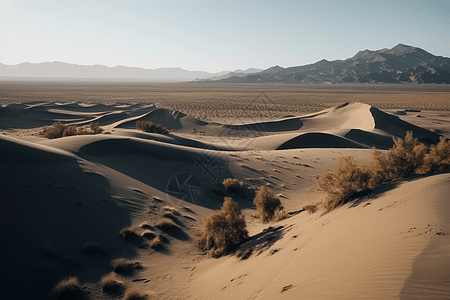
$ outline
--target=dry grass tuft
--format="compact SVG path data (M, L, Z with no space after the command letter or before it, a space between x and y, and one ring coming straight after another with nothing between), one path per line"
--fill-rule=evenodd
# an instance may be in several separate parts
M77 277L69 277L61 281L53 288L52 293L53 299L62 300L69 300L76 299L80 296L81 292L81 290L78 279Z
M273 221L276 221L274 222L280 221L287 218L288 216L288 215L284 210L283 208L279 209L276 209L274 213Z
M138 291L135 287L128 287L126 291L123 300L143 300L147 298L145 295L143 295L140 293Z
M133 227L129 226L120 230L119 235L123 238L125 239L130 238L136 235L136 233L134 231Z
M281 211L283 208L279 199L274 196L271 190L264 186L260 186L258 191L253 201L256 206L257 211L261 222L263 223L267 223L274 220L276 210Z
M90 130L88 131L86 128L82 127L70 126L63 124L59 121L56 121L52 126L46 127L39 134L45 138L52 139L70 136L81 135L98 134L104 131L97 122L91 122L89 126Z
M425 157L424 162L422 168L422 172L427 173L441 172L450 171L450 140L448 140L444 137L440 137L440 142L436 145L432 145L429 155Z
M155 237L156 236L158 236L156 235L158 234L153 231L149 230L145 230L142 234L142 236L148 239L151 239Z
M156 227L162 230L171 230L177 228L175 227L179 227L170 219L168 218L162 218L156 223Z
M100 284L102 291L106 292L107 293L114 293L118 292L123 288L123 284L117 281L113 273L111 273L106 275L101 278Z
M123 257L115 259L111 261L111 265L115 273L128 273L140 268L140 264L138 262L134 262L134 263L127 258Z
M243 183L241 182L237 179L228 178L223 180L222 185L228 190L235 192L241 191L243 188Z
M158 248L162 246L162 240L160 236L156 236L153 240L151 240L148 244L150 248L154 249Z
M316 212L318 208L318 205L314 204L310 204L305 206L302 208L310 214L312 214Z
M225 254L242 241L248 237L248 233L244 216L242 214L238 204L229 197L226 197L222 207L220 210L214 212L208 216L200 219L200 223L202 227L202 231L197 243L198 247L203 251L207 251L209 256L217 258Z
M151 121L142 120L138 120L136 123L136 128L145 132L154 133L164 134L168 134L169 132L167 128L165 128L158 124Z

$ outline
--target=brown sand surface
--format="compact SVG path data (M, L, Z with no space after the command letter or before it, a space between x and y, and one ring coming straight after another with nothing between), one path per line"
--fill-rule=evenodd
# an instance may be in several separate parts
M370 161L372 146L385 150L393 146L392 137L404 137L409 130L425 145L438 143L440 134L450 138L450 91L446 86L378 85L263 85L164 84L0 82L0 180L2 184L0 222L3 231L0 254L3 259L1 279L3 290L14 291L16 299L48 299L53 286L66 276L78 276L86 299L122 299L126 287L134 287L151 299L450 299L450 204L448 200L450 177L448 173L423 176L383 185L354 202L323 215L321 210L313 214L302 211L303 206L322 202L326 196L317 186L318 177L335 168L339 157L352 155L358 163ZM199 219L222 206L224 194L238 202L246 218L250 239L233 252L218 259L209 258L195 247ZM255 208L252 203L254 191L261 185L269 187L282 202L290 217L274 223L262 224L254 218ZM104 130L102 134L46 139L37 134L55 121L82 127L93 121L100 123ZM170 129L167 135L141 132L134 128L137 120L152 121ZM113 295L100 290L100 278L110 273L125 286ZM126 273L115 273L110 265L112 260L124 256L141 266ZM238 194L223 190L221 180L232 177L243 181L246 192ZM188 191L174 188L174 182L186 180L190 176ZM171 227L156 226L164 215L174 221ZM249 258L241 261L235 254L248 249L253 251Z

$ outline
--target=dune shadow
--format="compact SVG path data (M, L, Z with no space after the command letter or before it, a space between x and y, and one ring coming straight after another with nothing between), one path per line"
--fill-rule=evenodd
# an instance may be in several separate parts
M229 254L235 255L243 259L244 259L251 255L259 255L271 248L276 242L283 238L288 228L285 226L278 226L274 227L270 226L259 233L246 239Z

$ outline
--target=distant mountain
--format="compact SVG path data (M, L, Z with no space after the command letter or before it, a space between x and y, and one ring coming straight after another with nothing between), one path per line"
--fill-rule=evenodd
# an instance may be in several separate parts
M219 80L219 82L235 83L322 83L326 82L337 83L444 83L450 84L450 58L439 56L435 56L420 48L399 44L391 49L383 49L374 51L368 50L360 51L353 57L343 60L328 61L324 59L313 64L286 68L275 66L260 72L251 74L235 74L226 78Z
M47 78L70 79L100 79L113 80L118 79L135 80L158 81L158 82L167 81L173 82L180 81L191 81L200 78L208 78L217 74L200 71L190 71L179 68L170 68L148 69L122 66L110 67L99 65L86 66L61 62L45 62L43 63L23 63L16 65L5 65L0 63L0 78L11 77L18 78L39 78L43 79ZM221 75L229 73L228 72L217 73Z
M249 74L257 73L263 71L263 69L249 68L245 70L238 69L231 72L222 72L210 77L202 79L198 79L197 81L203 82L207 82L216 81L232 77L232 76L239 77L243 77Z

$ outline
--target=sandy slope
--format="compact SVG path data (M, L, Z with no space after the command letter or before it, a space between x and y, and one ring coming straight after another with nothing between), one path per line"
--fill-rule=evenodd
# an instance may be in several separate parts
M61 103L34 102L0 107L0 181L2 185L0 220L3 229L1 255L4 259L0 283L9 289L21 291L20 299L47 299L52 286L67 275L79 275L88 299L111 299L99 289L99 278L112 271L109 262L124 254L144 267L129 276L114 275L127 286L136 285L139 290L158 299L398 299L445 299L450 297L449 206L447 199L450 176L446 174L415 178L409 181L387 184L365 197L356 205L348 205L324 216L299 211L305 204L318 203L326 197L315 185L320 175L333 169L339 157L351 155L361 163L369 161L372 146L386 150L393 145L391 136L403 137L409 129L425 144L436 143L440 133L450 133L450 116L433 112L392 111L388 114L366 104L354 103L340 105L311 115L273 120L258 120L248 123L221 124L204 122L175 111L160 109L152 105ZM245 214L251 238L240 250L253 249L253 254L242 262L232 254L216 260L206 258L193 244L198 219L221 206L225 194L238 201ZM252 202L253 192L260 185L267 185L279 196L288 211L295 212L290 219L264 226L250 216L255 212ZM41 127L57 121L81 126L97 120L105 129L104 134L47 140L36 136ZM180 202L180 196L168 196L167 192L176 174L194 174L202 188L202 196L193 203L188 198ZM172 129L169 135L144 133L132 129L137 120L150 120ZM167 231L155 227L166 204L174 207L181 213L172 216L177 228ZM220 189L221 179L233 176L243 181L248 191L238 196ZM163 239L161 247L154 249L148 247L149 238L141 236L145 229L139 226L144 222ZM126 241L117 234L123 228L131 225L136 235ZM82 252L86 245L97 246L95 253ZM121 298L123 291L114 297Z

